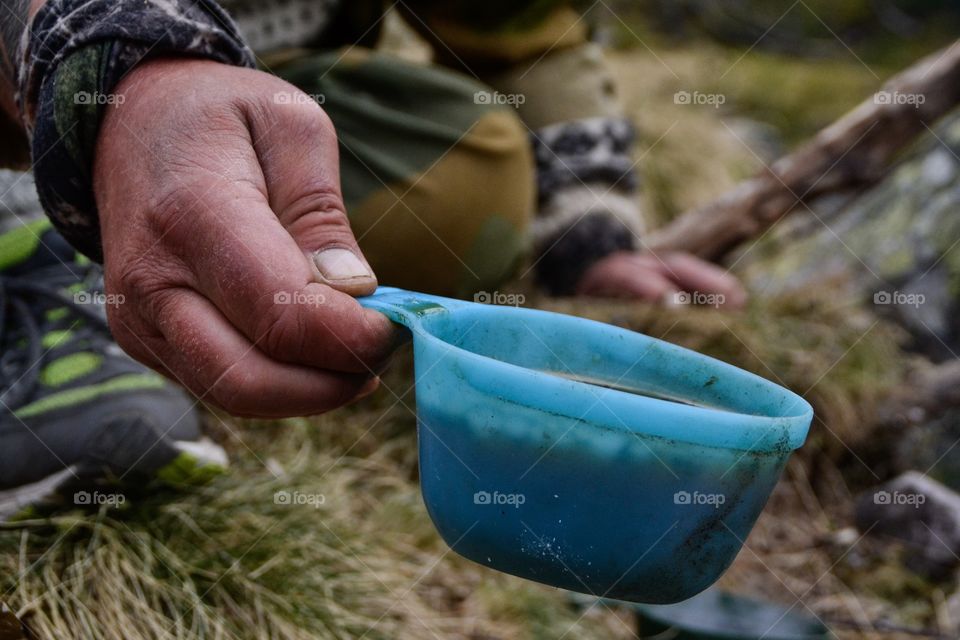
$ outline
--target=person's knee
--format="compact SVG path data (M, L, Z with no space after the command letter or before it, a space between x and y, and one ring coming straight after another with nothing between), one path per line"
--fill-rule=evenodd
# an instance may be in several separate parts
M465 134L430 166L401 185L391 186L371 195L350 216L358 221L360 244L382 283L452 295L468 296L488 290L514 274L526 251L526 233L534 207L535 191L534 170L527 130L512 109L492 106L485 109Z
M457 203L468 208L480 218L495 215L509 222L521 232L526 232L532 215L535 196L535 171L528 131L512 109L492 109L481 118L452 153L462 153L464 167L469 169L460 181L463 191L459 193L447 191L444 195L451 206Z

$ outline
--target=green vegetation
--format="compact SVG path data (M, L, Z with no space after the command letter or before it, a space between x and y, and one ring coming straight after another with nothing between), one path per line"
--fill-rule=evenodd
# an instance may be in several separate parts
M557 638L568 631L576 638L626 637L624 625L613 616L580 618L561 592L488 571L449 553L434 531L420 499L416 480L414 418L386 389L368 401L325 417L272 424L227 422L211 415L211 427L224 438L236 463L232 473L190 493L129 494L122 508L108 513L62 512L0 527L0 594L44 638L78 637L91 638L295 638L514 637ZM385 381L399 393L409 385L409 369Z

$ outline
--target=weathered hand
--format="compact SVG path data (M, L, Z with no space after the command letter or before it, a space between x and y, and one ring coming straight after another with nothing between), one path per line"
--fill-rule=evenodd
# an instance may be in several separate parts
M636 298L653 302L675 303L678 293L684 292L706 296L720 306L739 309L745 302L748 295L738 280L727 272L690 254L675 252L656 255L645 253L619 252L606 257L593 265L580 280L577 292L584 295Z
M361 308L352 296L373 292L377 281L351 233L340 190L337 142L333 126L319 106L291 85L266 73L197 60L157 60L136 67L117 88L123 102L107 111L100 130L95 163L95 189L101 221L107 291L125 302L108 308L108 318L117 342L137 359L179 381L200 396L236 414L255 416L304 415L330 410L376 388L376 372L397 343L395 330L384 315Z

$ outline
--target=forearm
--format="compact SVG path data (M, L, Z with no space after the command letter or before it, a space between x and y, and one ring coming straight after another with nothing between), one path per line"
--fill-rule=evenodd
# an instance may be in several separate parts
M31 0L0 0L0 7L2 7L2 17L0 17L0 63L0 86L2 86L4 108L5 112L7 108L8 97L12 97L12 91L15 85L15 60L17 47L28 19Z

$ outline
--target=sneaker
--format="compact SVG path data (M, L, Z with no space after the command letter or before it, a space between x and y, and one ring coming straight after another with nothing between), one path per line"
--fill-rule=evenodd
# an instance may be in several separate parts
M51 504L96 505L110 502L110 493L99 498L97 488L138 486L155 479L174 485L202 482L225 468L227 461L224 450L201 436L199 418L191 398L164 378L129 358L113 341L106 324L101 270L78 253L44 219L0 235L0 521L29 514L33 507Z

